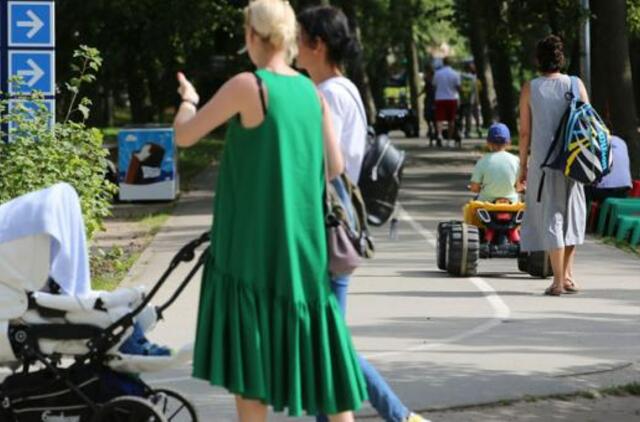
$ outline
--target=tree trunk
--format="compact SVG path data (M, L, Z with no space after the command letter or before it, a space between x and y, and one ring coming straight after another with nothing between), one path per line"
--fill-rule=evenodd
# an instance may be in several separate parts
M477 76L481 84L480 97L480 101L483 123L487 128L494 119L494 114L493 109L496 98L492 73L488 56L486 27L486 21L477 0L470 0L468 3L470 19L470 29L469 38L475 66L477 71Z
M132 67L128 74L127 82L128 96L130 105L131 117L132 123L148 123L148 116L146 104L146 89L143 75Z
M630 42L630 57L632 73L632 79L634 90L634 94L636 110L636 115L640 120L640 35L636 34L631 37Z
M405 41L405 52L408 59L407 66L407 73L410 92L410 100L412 109L413 109L418 117L422 116L419 98L420 89L420 85L419 62L417 48L414 37L413 29L410 28L407 35L407 39Z
M498 113L500 121L508 126L513 133L517 133L516 105L511 64L511 51L508 38L509 32L509 26L503 17L504 0L493 0L488 3L487 15L488 21L495 22L494 29L489 35L488 40L489 56L497 96L498 108Z
M592 11L595 16L593 41L593 48L594 78L592 83L593 87L593 102L605 116L610 116L613 132L626 141L631 162L632 177L640 179L640 138L638 130L629 52L629 42L626 24L626 0L610 0L606 2L596 1L591 2Z
M363 62L362 53L358 57L350 61L347 66L349 75L358 88L364 103L365 110L369 124L373 124L376 113L376 109L372 93L368 76ZM361 40L361 34L357 19L357 15L354 2L349 0L341 2L342 8L349 22L351 29L355 35L359 44L362 45Z

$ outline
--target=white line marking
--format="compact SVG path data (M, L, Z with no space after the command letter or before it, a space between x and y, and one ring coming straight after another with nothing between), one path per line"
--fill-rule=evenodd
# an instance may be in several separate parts
M377 358L401 355L410 352L433 350L449 344L455 342L486 332L499 325L506 319L510 317L511 313L510 309L500 297L495 289L487 282L483 279L478 277L472 277L467 279L470 282L483 294L493 310L493 318L471 329L450 337L445 338L438 342L434 343L422 344L407 348L400 351L393 351L367 354L366 358ZM409 213L398 203L398 215L400 219L405 221L418 233L434 248L436 247L436 238L433 233L425 228L419 223L413 219Z

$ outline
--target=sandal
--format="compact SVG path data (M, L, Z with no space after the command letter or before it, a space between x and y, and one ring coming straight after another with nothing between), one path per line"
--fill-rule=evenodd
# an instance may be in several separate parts
M565 292L563 293L568 294L575 294L579 292L579 289L578 289L573 281L569 281L564 287Z
M566 293L566 291L561 288L552 286L551 286L544 290L544 295L551 296L559 296L564 293Z

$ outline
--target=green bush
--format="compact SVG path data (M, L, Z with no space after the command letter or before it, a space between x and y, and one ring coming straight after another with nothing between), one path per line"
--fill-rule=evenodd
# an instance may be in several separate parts
M85 127L84 122L88 116L91 103L87 98L79 98L80 86L95 81L95 74L101 66L101 59L97 50L83 46L74 55L76 61L72 66L77 75L63 86L71 97L65 119L51 127L49 112L40 93L36 93L20 98L36 105L29 110L23 103L16 103L10 108L10 98L4 94L0 100L0 122L9 133L1 132L0 151L0 203L32 191L45 188L59 182L67 182L75 188L81 199L81 205L89 238L101 227L103 219L110 214L110 203L117 187L105 180L107 150L103 148L100 130ZM18 79L11 83L20 84Z

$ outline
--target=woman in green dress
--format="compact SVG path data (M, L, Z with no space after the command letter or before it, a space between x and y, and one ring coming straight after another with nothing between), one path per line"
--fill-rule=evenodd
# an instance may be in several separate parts
M267 405L292 416L323 413L332 415L333 421L350 421L368 395L349 334L334 296L330 293L327 250L323 214L323 192L325 180L341 173L344 165L331 124L328 107L310 80L288 66L295 55L297 29L295 15L288 2L281 0L254 0L245 10L245 39L250 58L259 70L254 73L241 73L230 80L198 111L199 95L182 73L178 77L182 101L174 123L177 144L182 147L191 146L216 127L228 121L226 143L217 182L211 243L202 281L194 357L194 376L224 387L235 395L239 420L244 421L266 421Z

